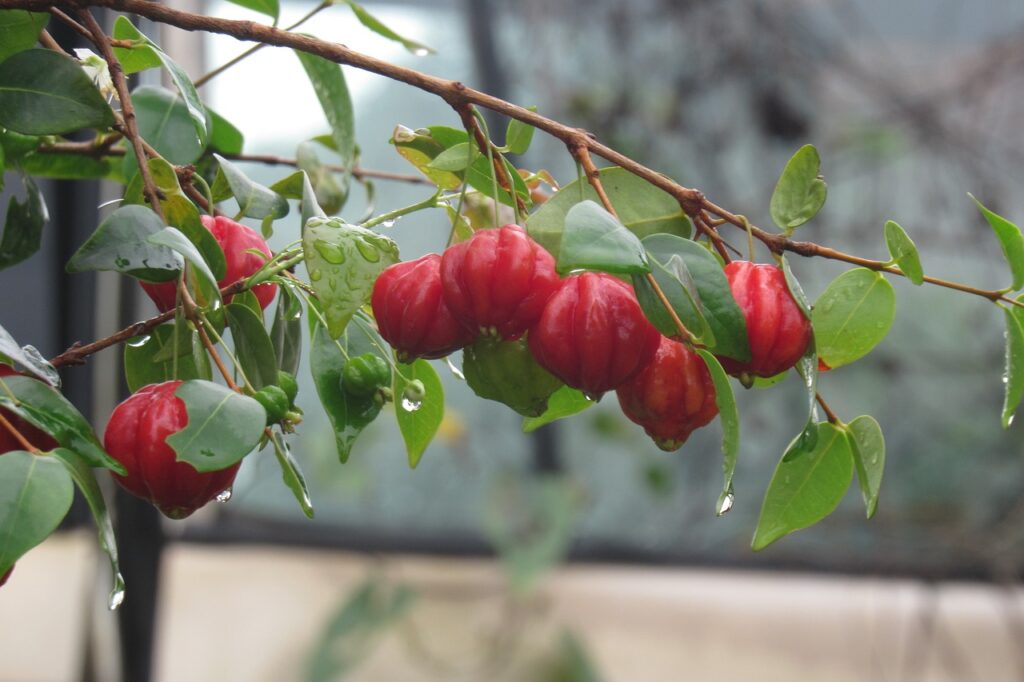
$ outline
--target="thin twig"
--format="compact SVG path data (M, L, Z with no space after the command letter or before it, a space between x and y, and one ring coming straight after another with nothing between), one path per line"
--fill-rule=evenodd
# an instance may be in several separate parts
M206 350L221 374L229 388L236 392L241 392L209 337L205 328L204 321L197 312L197 306L189 291L185 281L185 269L178 280L178 293L185 317L193 323Z
M64 54L68 54L56 41L47 30L43 29L40 33L39 38L39 43L48 49Z
M33 454L38 454L39 450L33 446L15 426L4 415L0 410L0 425L12 435L15 439L21 445L23 449Z
M503 156L491 142L483 130L474 113L474 108L472 104L465 102L450 102L458 114L466 130L473 136L478 148L486 154L491 152L493 171L502 189L506 191L516 204L520 214L526 214L526 207L525 203L515 190L513 181L504 160Z
M825 413L830 424L839 424L840 420L830 407L825 401L820 393L816 393L815 396L817 402Z
M701 211L692 217L692 220L696 229L703 234L707 236L720 255L725 264L732 262L727 249L732 248L735 253L740 254L735 248L731 247L721 236L716 229L709 224L706 219L707 214Z
M62 11L54 7L49 7L49 13L56 18L67 25L82 36L91 42L94 41L93 36L87 28ZM108 38L110 45L114 47L125 48L131 48L135 46L133 41L120 39Z

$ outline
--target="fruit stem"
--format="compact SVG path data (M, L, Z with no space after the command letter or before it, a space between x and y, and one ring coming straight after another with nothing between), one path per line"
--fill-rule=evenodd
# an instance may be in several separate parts
M815 397L819 405L825 413L828 420L831 424L838 425L842 425L841 421L826 402L820 393L816 392Z
M428 208L437 208L441 191L439 190L426 199L414 204L396 209L392 211L379 215L364 222L361 227L371 229L377 225L391 221L408 214Z
M22 447L25 450L33 454L39 454L39 450L32 445L18 430L1 412L0 414L0 426L2 426L15 438Z

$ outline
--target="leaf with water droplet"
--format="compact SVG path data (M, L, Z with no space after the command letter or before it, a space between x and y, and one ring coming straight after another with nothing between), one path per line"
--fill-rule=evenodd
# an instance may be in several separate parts
M338 338L355 312L368 301L377 277L386 268L399 260L398 248L392 240L370 230L332 219L321 222L311 220L305 227L303 237L303 249L313 288L318 295L331 337Z
M549 423L572 416L593 406L595 402L587 397L579 390L567 386L563 386L549 396L547 409L541 416L524 418L522 427L524 433L529 433Z
M314 518L314 510L303 473L280 432L275 431L272 440L277 460L281 468L283 481L292 493L306 517L310 519Z
M891 284L878 272L864 268L856 268L845 272L831 282L815 303L811 318L819 357L832 369L853 362L867 354L885 337L895 317L896 305L895 293Z
M185 405L188 421L182 430L166 437L166 443L175 451L177 461L187 462L200 472L219 471L238 462L252 451L260 441L266 421L266 412L259 402L213 382L202 380L185 381L175 390L175 394Z
M196 342L195 333L184 328L186 332L179 341L178 357L175 358L174 347L175 325L170 323L155 328L142 340L127 343L124 350L124 366L126 382L130 391L135 392L144 386L174 379L186 380L193 379L211 379L211 369L209 357L204 348Z
M923 285L924 275L919 256L916 246L901 226L894 221L889 220L885 223L884 232L887 245L890 255L910 282L916 285Z
M90 237L67 262L66 269L69 273L110 270L152 282L173 280L183 265L183 259L177 252L168 247L150 243L147 238L165 229L163 222L149 207L130 205L119 208L104 220Z
M1015 307L1011 309L1004 309L1004 314L1006 329L1005 363L1003 381L1005 385L1004 402L1001 415L1002 424L1004 429L1009 428L1016 410L1024 396L1024 309ZM1017 300L1024 300L1023 296Z
M723 455L723 473L724 479L723 488L716 506L716 513L721 516L731 508L734 495L733 480L738 457L740 440L739 417L729 378L715 356L705 349L696 349L708 369L714 385L716 401L723 433L722 451ZM728 498L728 507L722 510Z
M403 395L401 408L395 411L400 431L406 444L410 468L415 468L421 459L425 450L432 440L444 418L444 391L439 377L430 363L422 359L417 359L413 364L398 364L394 376L393 392L395 396ZM422 382L423 391L416 390L414 395L406 396L407 390L417 382Z
M885 462L885 442L881 428L876 420L868 415L862 415L851 421L847 426L856 471L866 510L868 520L875 515Z

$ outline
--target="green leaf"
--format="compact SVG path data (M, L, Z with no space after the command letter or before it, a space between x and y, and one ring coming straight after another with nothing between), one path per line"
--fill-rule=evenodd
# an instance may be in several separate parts
M408 51L418 56L436 53L434 49L423 44L400 35L385 25L361 6L352 0L345 0L359 21L367 28L381 36L399 43Z
M31 177L23 176L27 196L23 202L19 202L13 195L10 199L2 239L0 239L0 270L24 261L39 250L43 227L48 219L48 211L42 194Z
M114 123L113 112L93 82L74 59L55 51L44 49L29 49L13 55L0 64L0 126L28 135L53 135L69 133L86 128L106 129Z
M69 510L73 497L72 479L63 465L57 460L48 456L35 456L25 451L12 451L0 457L0 574L5 573L20 557L47 538L57 527Z
M815 446L818 435L818 430L816 425L817 415L817 386L819 367L818 357L813 338L804 354L794 367L804 383L808 416L803 429L794 442L801 448L810 449Z
M316 94L331 129L332 137L343 166L346 170L342 175L342 184L346 191L356 151L355 145L354 114L351 99L341 66L318 56L297 51L295 53L304 68Z
M166 442L175 451L177 460L187 462L200 472L218 471L233 465L241 460L255 448L262 436L266 418L264 408L254 399L240 394L213 382L202 380L192 380L182 383L175 391L175 395L184 402L189 421L184 429L167 437Z
M399 364L394 375L395 412L399 428L406 445L410 467L415 468L420 461L425 450L432 440L441 424L444 416L444 394L443 387L435 370L426 360L418 359L412 364ZM411 401L402 396L409 382L420 380L426 390L422 401Z
M287 287L280 287L277 304L270 334L276 364L279 369L294 375L298 368L302 349L301 300Z
M716 514L720 516L728 512L733 507L734 495L733 480L737 462L740 442L739 417L729 378L715 356L705 349L697 349L698 354L707 366L715 388L715 397L723 432L723 440L722 447L724 484L716 505Z
M195 333L189 333L185 339L179 340L179 348L176 354L174 347L175 324L164 324L154 328L145 336L132 338L125 344L124 355L125 378L129 389L133 393L145 386L175 379L183 380L200 379L210 380L211 376L210 360L204 348L194 339Z
M199 272L215 294L219 290L217 280L200 252L193 243L180 231L173 227L166 227L146 238L149 243L166 247L175 251L180 254L193 266L194 270Z
M303 249L311 283L321 303L331 337L337 338L343 331L354 313L369 300L376 279L383 269L399 261L398 247L393 241L371 230L345 223L339 219L312 219L307 223L303 233Z
M766 493L752 544L754 551L761 550L789 533L811 526L829 515L838 505L852 481L854 467L850 443L845 433L831 424L820 423L816 447L810 450L796 450L791 446L777 466Z
M235 352L245 374L253 386L257 390L269 385L278 385L277 366L273 345L260 317L247 306L240 303L232 302L225 307L234 342Z
M832 369L852 362L866 355L885 337L894 319L896 306L895 295L892 285L878 272L864 268L857 268L845 272L835 279L818 298L814 306L811 319L819 357Z
M455 145L443 151L427 164L430 169L455 172L463 171L470 167L480 154L477 150L475 145L467 141Z
M692 225L675 198L644 180L619 167L601 169L600 176L604 188L614 207L622 224L642 239L650 234L663 233L689 238L692 232ZM599 202L599 198L591 186L584 179L582 189L578 180L563 187L527 219L527 229L531 236L557 258L568 211L583 199Z
M345 391L341 384L342 373L348 357L353 357L366 352L373 352L384 358L384 347L375 347L375 342L362 325L350 325L340 340L333 340L323 326L315 323L311 314L310 369L318 395L334 430L337 449L341 463L347 462L354 442L364 428L376 418L382 405L371 396L355 396Z
M820 158L815 146L807 144L800 148L787 163L778 181L770 201L770 212L773 220L784 232L789 233L815 216L824 204L827 196L827 186L820 174Z
M309 180L315 191L317 202L326 213L333 215L338 213L345 204L348 193L347 188L340 183L332 170L321 162L315 150L314 143L307 141L299 144L296 154L297 163L300 170L305 171ZM294 198L301 198L302 182L301 177L291 183L297 191L299 196Z
M279 16L279 4L278 0L228 0L234 4L268 16L272 18L275 25L277 24Z
M215 111L206 106L206 111L209 117L209 126L210 130L209 141L210 147L224 154L239 154L243 151L244 143L244 135L238 128Z
M8 376L0 380L7 390L0 387L0 404L51 436L62 446L74 451L86 459L90 466L107 468L125 476L126 471L122 465L105 452L89 423L65 397L49 385L26 376Z
M548 400L548 409L538 417L527 418L523 419L523 432L528 433L532 432L544 425L576 414L591 407L596 403L584 395L581 391L567 386L563 386L553 393Z
M1005 363L1004 374L1005 394L1001 417L1003 429L1009 428L1013 420L1015 411L1024 397L1024 313L1018 312L1019 308L1015 308L1011 310L1004 309L1006 329Z
M121 160L113 157L93 158L79 154L43 152L26 154L19 162L20 170L31 176L58 179L107 179L123 183L124 179Z
M314 510L305 479L284 438L280 432L275 431L272 440L277 460L282 470L282 480L293 494L306 517L310 519L314 519Z
M285 199L270 189L249 179L239 168L219 155L214 154L239 206L240 213L248 217L261 219L269 217L275 219L286 216L289 211L289 205Z
M856 418L847 425L852 454L862 495L865 505L867 519L872 518L875 514L885 462L885 442L881 428L873 416L863 415Z
M783 271L785 280L788 288L798 306L808 320L812 320L811 305L803 289L792 270L787 258L784 255L780 257L780 266Z
M579 203L569 210L565 217L565 228L557 262L557 271L562 274L578 269L598 270L615 274L644 274L652 271L646 252L639 238L625 227L618 219L598 204L588 200Z
M20 347L14 339L4 328L0 325L0 363L7 359L17 370L27 372L37 377L51 386L60 387L60 378L55 368L43 358L37 349L28 345Z
M42 30L48 22L49 14L45 12L30 12L23 10L2 10L0 14L0 62L17 53L31 48L35 46Z
M136 28L126 16L118 16L115 20L112 34L113 38L120 40L130 40L138 43L128 48L113 46L114 53L121 64L125 74L129 75L153 68L161 67L163 63L158 53L160 49Z
M83 458L76 453L65 448L58 448L51 453L63 462L90 509L98 534L98 540L101 548L107 554L111 567L113 583L108 599L108 607L113 611L123 602L125 588L123 576L120 571L117 543L110 515L94 472Z
M404 126L399 125L394 129L390 143L394 145L399 154L426 176L429 180L439 187L450 190L460 187L462 183L461 175L453 172L434 169L430 167L431 161L448 148L436 140L429 129L419 129L415 131ZM464 142L469 138L464 135L461 141Z
M152 86L140 86L132 92L131 97L136 113L140 135L167 161L176 166L194 164L204 152L205 138L200 139L191 111L185 100L177 93L164 88ZM137 166L133 150L129 147L125 160L126 176Z
M675 313L697 342L710 347L714 346L715 338L707 321L704 316L696 284L686 264L679 254L662 254L664 261L655 258L650 261L652 274ZM681 335L672 317L665 308L653 286L644 275L634 274L632 278L633 286L644 314L658 329L664 335L678 339ZM649 258L653 255L648 253Z
M111 270L151 282L168 281L173 279L183 266L183 259L172 249L150 243L147 238L161 231L165 227L159 217L147 207L134 205L120 207L104 220L90 237L67 262L66 269L69 273Z
M910 282L916 285L921 285L924 280L924 275L916 245L909 237L901 226L894 221L889 220L885 223L884 232L887 245L890 255Z
M326 214L320 206L317 200L314 189L311 184L307 175L302 171L302 184L300 208L301 214L301 225L306 226L311 218L327 218Z
M977 200L974 196L969 194L995 233L1000 243L1006 260L1010 267L1013 279L1012 287L1015 291L1024 287L1024 236L1017 225L998 215L988 209Z
M523 122L517 119L510 119L506 130L505 145L511 154L522 154L526 152L531 144L535 128L531 125ZM527 109L533 112L537 111L537 106L532 106Z

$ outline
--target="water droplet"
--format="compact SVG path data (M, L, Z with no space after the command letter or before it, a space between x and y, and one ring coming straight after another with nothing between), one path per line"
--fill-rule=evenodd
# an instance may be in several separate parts
M735 497L734 493L730 490L727 494L720 498L716 513L718 516L722 516L728 513L733 506Z
M391 228L396 225L398 218L394 219L389 219L384 221L379 225L383 228Z
M1016 415L1010 415L1010 416L1007 420L1007 428L1009 428L1013 423L1015 416Z
M125 597L125 591L123 578L118 574L115 579L115 584L114 588L110 594L108 600L108 608L111 612L117 610L123 602Z
M430 50L422 47L418 47L413 50L413 54L418 57L422 57L426 56L430 54Z
M422 406L422 401L418 400L414 401L403 397L401 404L402 409L408 412L415 412L419 410Z
M319 269L315 269L310 272L310 279L313 281L319 281L323 275Z
M461 369L456 366L451 359L450 356L446 356L445 361L449 369L452 373L455 378L463 381L465 380L465 376Z
M220 493L215 497L215 500L220 503L226 503L231 499L232 495L232 489L228 488Z
M366 261L373 263L380 261L380 252L375 246L362 239L356 239L355 244L356 248Z
M598 402L603 394L591 394L583 391L583 395L585 399L591 402Z
M150 335L145 335L136 341L130 342L129 341L127 345L134 348L142 347L143 346L150 341L151 337ZM1005 376L1004 379L1005 382Z
M314 248L323 259L332 264L341 264L345 262L345 255L344 250L338 245L320 239L314 240Z
M1002 383L1007 384L1008 382L1008 375L1004 374L1002 377Z

